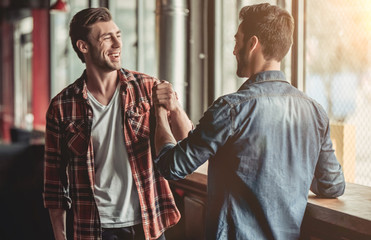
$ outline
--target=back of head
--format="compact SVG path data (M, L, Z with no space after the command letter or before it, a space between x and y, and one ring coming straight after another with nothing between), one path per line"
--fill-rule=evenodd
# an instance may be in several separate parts
M76 42L79 40L88 41L88 36L91 30L91 25L97 22L107 22L113 19L108 9L102 7L100 8L89 8L82 10L74 15L70 23L70 29L69 33L71 40L72 45L75 51L80 59L84 64L85 60L83 55L76 46Z
M244 41L248 41L252 36L256 36L259 40L262 46L264 57L268 61L273 59L280 62L290 49L292 42L294 27L294 21L291 15L285 10L267 3L260 4L243 7L240 12L239 17L241 21L241 29L244 35Z

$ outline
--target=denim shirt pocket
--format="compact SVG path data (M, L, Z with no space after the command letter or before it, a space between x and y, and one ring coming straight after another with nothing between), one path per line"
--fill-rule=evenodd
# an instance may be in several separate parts
M150 104L146 102L142 101L144 102L140 102L136 105L129 106L126 110L125 115L126 113L127 121L126 120L125 123L127 127L127 129L131 135L130 135L134 140L135 142L139 140L140 139L149 139L150 133L150 126L149 122L150 116Z
M66 123L65 132L65 140L66 146L69 152L76 156L79 156L86 155L89 142L88 130L88 126L85 120L78 120L70 122Z

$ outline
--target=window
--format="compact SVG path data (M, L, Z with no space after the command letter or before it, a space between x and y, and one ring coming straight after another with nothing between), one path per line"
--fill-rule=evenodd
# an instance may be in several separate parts
M122 31L122 41L123 45L122 52L122 66L127 69L139 71L154 76L156 76L157 71L155 41L155 1L146 1L145 5L143 0L131 0L127 1L111 0L109 3L109 7L115 22Z
M371 37L371 8L370 1L364 0L351 1L341 0L332 0L326 1L312 0L306 1L305 50L305 92L316 100L327 110L331 123L331 134L333 139L337 157L344 169L346 181L371 186L371 177L368 173L371 169L371 124L370 120L371 114L371 46L368 41Z
M14 25L14 94L14 126L20 128L24 128L30 131L33 127L32 100L31 96L32 82L32 41L33 19L32 17L27 17L17 21Z

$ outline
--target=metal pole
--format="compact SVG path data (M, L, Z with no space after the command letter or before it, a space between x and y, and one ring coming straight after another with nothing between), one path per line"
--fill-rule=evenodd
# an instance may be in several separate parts
M166 80L172 83L184 108L187 109L186 103L187 85L187 63L188 27L188 19L189 15L188 2L187 0L156 0L156 39L157 47L158 69L158 78L162 80Z

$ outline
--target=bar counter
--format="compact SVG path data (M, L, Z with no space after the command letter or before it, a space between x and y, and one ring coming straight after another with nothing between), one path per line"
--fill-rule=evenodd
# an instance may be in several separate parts
M337 239L348 240L371 240L371 187L364 186L356 184L347 183L344 195L338 198L331 199L319 198L309 191L308 199L308 203L302 226L302 234L301 239L306 240L333 240ZM194 224L193 220L187 221L188 212L196 212L191 206L198 206L197 212L204 216L204 209L200 208L206 206L207 184L207 176L196 172L179 181L170 181L172 188L178 192L180 191L184 198L188 198L187 202L194 201L198 205L186 204L185 203L183 217L185 217L185 225L187 230L187 224ZM198 236L202 236L204 229L203 223L199 222L198 229L193 229L193 234L198 232ZM188 235L187 231L185 234Z

